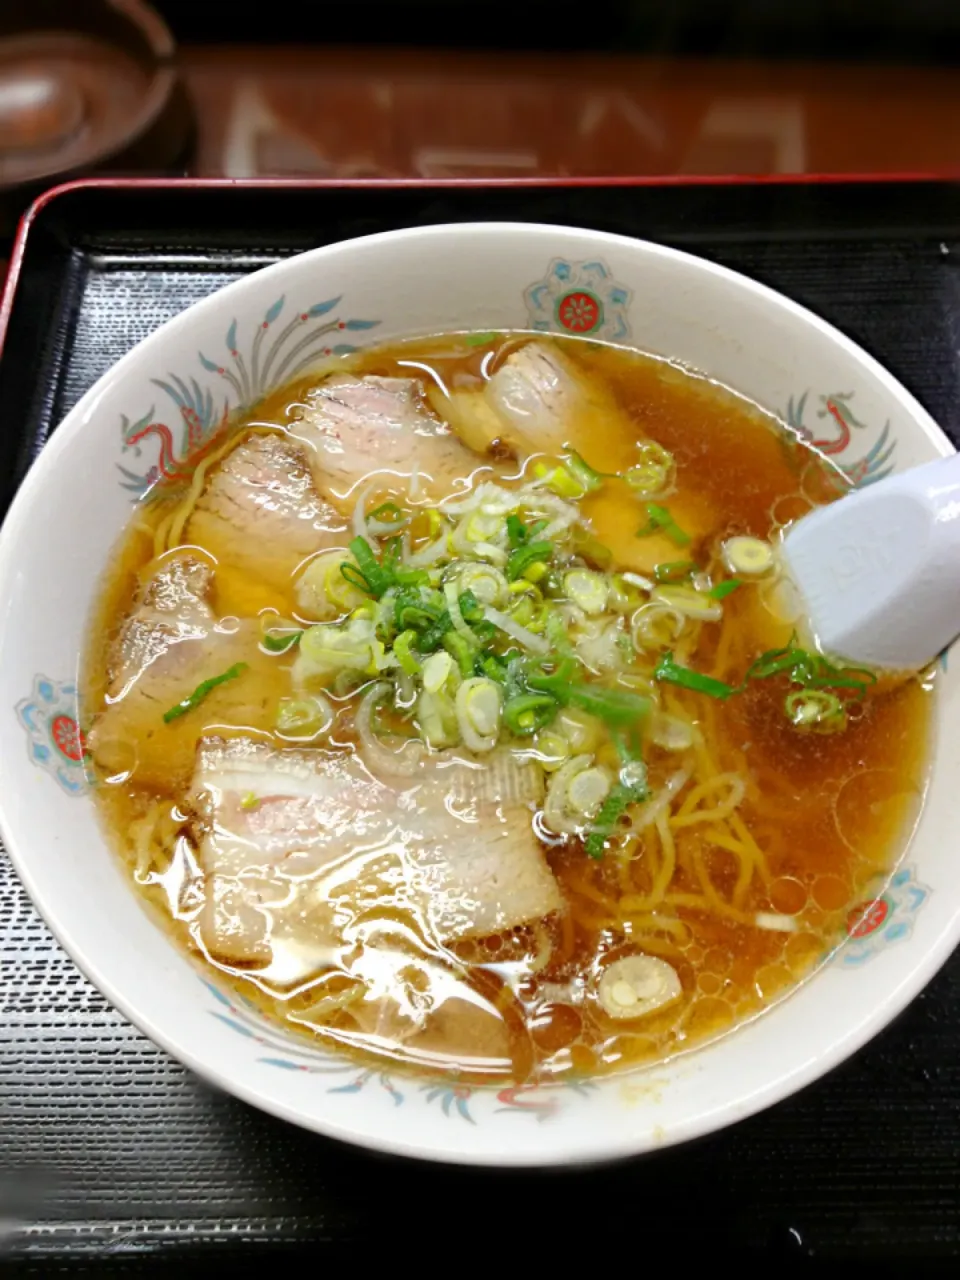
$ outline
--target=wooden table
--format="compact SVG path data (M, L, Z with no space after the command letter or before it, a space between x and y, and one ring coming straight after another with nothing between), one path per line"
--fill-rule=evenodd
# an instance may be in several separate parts
M185 47L181 57L200 123L194 171L207 175L418 176L423 177L826 172L941 173L960 170L960 75L952 69L715 61L630 57L386 50Z

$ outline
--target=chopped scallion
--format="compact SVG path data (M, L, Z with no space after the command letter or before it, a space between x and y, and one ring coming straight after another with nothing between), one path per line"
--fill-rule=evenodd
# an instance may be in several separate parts
M394 523L400 523L406 519L406 513L395 503L391 501L387 501L380 505L373 511L369 513L369 518Z
M544 693L516 695L507 701L503 711L505 723L512 733L518 736L530 736L550 722L554 717L558 709L558 702L551 696Z
M444 635L442 639L443 647L454 659L457 663L461 674L464 678L471 677L474 673L473 669L476 649L466 638L463 634L451 628Z
M548 541L536 541L519 547L513 551L508 560L505 569L505 574L508 581L512 582L521 576L527 568L535 563L541 563L549 560L554 552L553 544Z
M262 640L263 648L272 653L284 653L298 645L303 634L303 630L289 631L272 630L264 632Z
M602 486L605 476L589 465L581 455L575 451L571 451L564 460L568 471L582 488L585 493L594 492Z
M672 652L668 651L661 658L654 671L654 678L658 681L672 684L719 699L725 699L737 691L735 687L713 677L697 672L674 661Z
M398 635L393 642L393 652L399 662L401 669L411 676L421 671L421 664L411 649L417 638L417 633L412 629L407 629Z
M192 693L164 713L163 722L168 723L194 708L208 696L212 690L220 685L236 678L248 669L248 664L244 662L235 664L222 674L203 681L196 687Z
M708 593L714 600L723 600L739 588L742 584L738 578L731 578L715 584Z
M658 583L665 583L678 582L690 576L696 569L696 562L689 560L661 562L654 567L654 577Z
M643 537L661 532L667 536L676 546L681 547L688 545L691 540L690 535L680 528L667 508L649 501L646 505L647 523L638 530L636 536Z
M788 721L797 728L824 729L830 730L844 728L846 721L846 713L842 703L838 696L819 689L806 689L789 693L785 700L785 710Z
M641 801L647 794L646 785L626 786L618 782L609 792L600 809L584 844L585 852L592 858L597 859L602 858L606 841L613 835L620 819L629 805Z

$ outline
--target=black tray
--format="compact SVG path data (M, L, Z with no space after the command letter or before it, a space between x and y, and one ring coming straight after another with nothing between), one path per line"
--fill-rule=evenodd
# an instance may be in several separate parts
M458 1268L476 1239L490 1268L512 1264L506 1235L525 1233L524 1259L534 1260L545 1241L581 1241L596 1268L612 1243L621 1265L649 1266L648 1247L677 1264L704 1253L762 1259L926 1260L926 1269L960 1255L960 958L955 957L898 1022L849 1062L799 1096L718 1136L658 1156L586 1172L502 1174L451 1170L378 1159L299 1131L210 1090L124 1022L80 976L36 916L4 856L0 858L0 1245L19 1274L150 1274L235 1261L237 1247L324 1266L325 1244L414 1250L413 1263ZM356 184L105 183L73 185L39 202L15 247L0 379L0 514L49 433L96 378L162 321L224 284L281 257L347 236L448 220L505 218L574 224L654 238L713 258L779 288L840 326L897 374L952 436L960 441L960 184L813 181L784 183Z

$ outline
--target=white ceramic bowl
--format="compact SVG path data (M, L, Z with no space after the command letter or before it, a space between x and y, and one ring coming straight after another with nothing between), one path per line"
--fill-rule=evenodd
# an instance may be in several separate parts
M102 837L80 764L75 687L78 654L97 584L136 495L160 467L188 453L233 408L249 402L322 355L388 339L447 330L521 328L577 333L666 355L705 372L781 415L821 444L861 484L953 449L919 404L867 354L813 314L742 276L658 245L580 230L522 223L423 227L329 246L262 270L191 307L129 353L86 394L53 435L18 495L0 536L0 827L29 894L68 953L108 998L148 1035L207 1080L282 1118L357 1144L423 1158L501 1165L559 1164L639 1153L715 1130L787 1096L839 1063L893 1018L936 972L960 937L960 866L954 848L958 817L960 678L951 670L941 681L932 783L920 825L898 872L859 928L809 982L767 1013L720 1041L660 1066L615 1078L550 1088L472 1089L363 1069L347 1058L316 1051L263 1022L235 997L219 989L149 919Z

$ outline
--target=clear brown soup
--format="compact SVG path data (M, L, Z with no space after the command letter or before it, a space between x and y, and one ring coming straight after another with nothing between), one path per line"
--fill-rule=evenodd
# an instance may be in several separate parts
M289 982L276 979L261 965L237 964L210 952L196 926L205 883L196 850L202 836L191 788L196 743L204 736L252 733L264 743L290 747L275 731L276 706L289 692L293 654L266 654L251 641L245 673L166 726L156 704L120 749L114 741L93 753L97 803L114 843L131 869L131 880L176 941L272 1019L318 1045L471 1079L547 1080L601 1073L667 1057L727 1031L785 994L824 960L897 863L922 799L933 686L927 676L873 684L839 733L800 733L784 716L787 676L749 682L743 693L720 701L678 686L660 686L661 709L695 726L699 742L682 756L652 744L644 750L652 795L684 766L689 774L660 825L632 828L629 811L601 858L586 857L582 838L551 835L530 805L528 812L564 906L533 926L437 945L395 905L382 904L381 919L407 931L410 966L393 957L394 982L409 985L425 1013L413 1031L382 1007L373 1021L349 1003L331 1008L328 997L349 989L357 943L332 948L325 963ZM617 405L616 416L595 415L573 432L579 451L599 471L624 474L634 463L640 437L663 445L676 460L675 506L703 521L689 552L703 568L716 570L718 543L733 533L765 538L837 491L818 456L785 428L721 387L656 358L563 339L564 358ZM87 726L101 723L116 639L157 564L158 537L186 492L159 488L138 505L104 582L82 671ZM350 364L352 373L422 378L453 391L479 388L519 339L436 338L371 350ZM772 614L761 587L746 584L724 599L724 620L699 626L688 665L734 685L758 654L789 642L793 625ZM633 1023L610 1018L593 994L598 973L618 957L637 953L666 959L681 980L681 999ZM302 618L293 582L268 581L218 552L209 605L217 619ZM580 503L595 539L612 553L613 568L636 567L643 505L627 485L613 479ZM251 422L288 430L318 379L313 376L283 387L232 426L231 441L243 440ZM342 754L355 751L355 695L336 700L337 721L319 746ZM508 445L497 440L476 465L495 462L509 487L521 469ZM742 799L727 813L716 775L736 775L743 783ZM441 1017L439 971L460 998L456 1017ZM167 764L162 777L141 765L160 742ZM597 759L616 769L614 746L605 739L595 749ZM792 922L785 929L757 927L758 912ZM404 494L385 481L368 505ZM414 965L418 945L436 967ZM371 907L338 899L349 915ZM353 536L342 505L343 546Z

